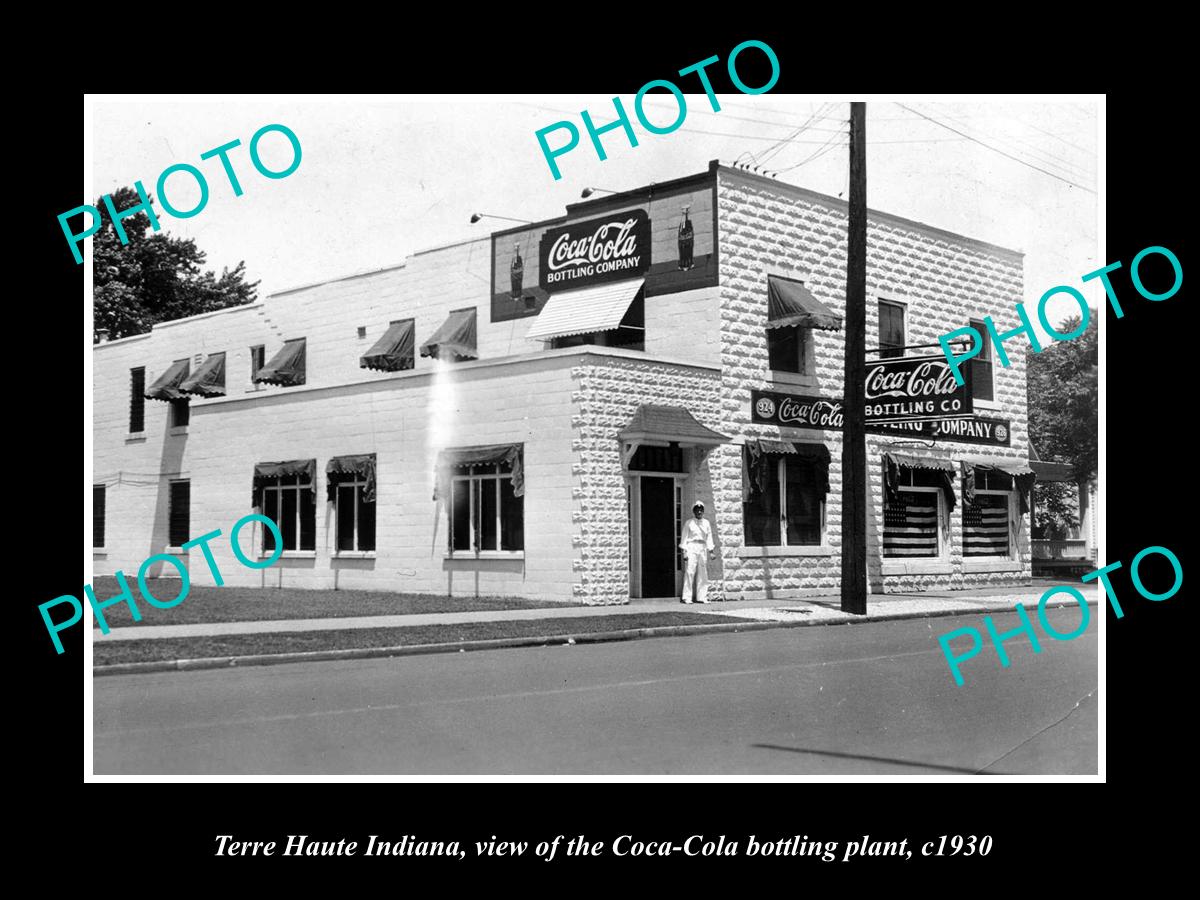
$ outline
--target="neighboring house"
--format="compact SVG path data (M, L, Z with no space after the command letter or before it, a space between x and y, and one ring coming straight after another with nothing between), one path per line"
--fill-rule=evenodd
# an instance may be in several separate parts
M1078 523L1065 534L1048 537L1036 537L1032 540L1033 574L1049 575L1061 573L1082 575L1094 570L1097 563L1097 542L1096 519L1097 482L1094 477L1081 482L1073 478L1070 464L1040 460L1032 443L1030 449L1030 464L1040 482L1071 484L1075 486Z
M94 560L96 573L134 572L151 553L179 553L195 584L214 583L202 553L180 545L258 509L279 524L284 553L273 566L256 572L236 562L224 537L211 545L226 584L510 595L597 604L679 595L679 525L696 498L705 501L718 546L711 581L728 598L780 598L837 592L840 583L841 435L847 212L843 201L714 163L703 173L569 206L562 217L415 254L400 265L284 291L253 304L157 325L151 332L94 347ZM1002 369L986 353L970 364L975 415L936 423L876 426L868 436L868 576L873 593L1030 583L1029 457L1024 353ZM1022 254L873 210L869 215L867 288L868 357L937 357L936 337L992 313L1000 329L1013 329L1022 289ZM255 525L241 534L246 555L273 553L272 532Z

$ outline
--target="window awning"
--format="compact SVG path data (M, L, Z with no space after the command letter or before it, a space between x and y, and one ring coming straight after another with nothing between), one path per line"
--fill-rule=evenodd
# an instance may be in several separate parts
M635 412L630 422L621 431L618 436L622 442L673 442L683 446L709 446L730 441L729 437L704 426L687 410L681 407L647 404L642 404Z
M253 378L253 382L287 386L304 385L306 378L306 338L287 340L283 346Z
M963 497L965 505L973 505L975 501L975 473L977 469L987 471L999 471L1011 477L1014 481L1019 496L1020 510L1023 515L1028 511L1028 494L1037 479L1035 469L1025 461L1000 458L970 458L962 460L963 488Z
M409 319L392 323L383 335L360 359L360 367L382 371L398 371L412 368L414 364L413 355L415 336L414 320Z
M187 400L187 395L180 390L181 383L186 379L190 367L188 358L174 362L145 392L145 398L164 401Z
M460 358L469 359L478 359L476 340L476 309L452 311L440 328L425 342L421 345L420 352L423 357L443 358L443 354L449 353Z
M529 340L546 340L573 335L593 333L617 329L637 294L644 284L644 279L638 278L552 294L536 318L526 336Z
M180 385L179 390L189 394L193 394L204 397L225 396L225 352L210 354L194 374L184 379Z
M450 481L453 469L477 465L500 464L506 463L511 464L513 494L517 497L524 497L523 452L523 444L499 444L446 449L438 453L433 500L449 498L450 490Z
M768 276L768 329L790 326L798 326L829 330L841 330L842 318L820 301L800 282L775 276Z
M254 468L252 499L252 506L261 507L263 486L281 477L300 476L302 480L308 480L308 490L315 491L316 459L311 459L274 462L265 462L256 464Z
M330 502L334 502L338 483L350 479L362 478L366 481L361 498L366 502L376 502L376 454L363 454L334 457L329 460L326 467L327 483L327 497Z
M883 456L884 486L890 497L899 489L900 472L901 468L933 470L940 473L940 486L945 497L948 511L952 511L957 503L953 483L956 467L952 461L903 452L885 452Z
M817 463L817 489L823 495L827 495L830 489L829 478L829 468L831 457L828 447L823 444L802 443L761 439L752 439L745 442L745 457L743 461L742 502L749 502L758 497L770 474L765 468L773 461L768 457L782 455L795 455L810 459Z
M1058 482L1071 483L1077 481L1072 476L1072 468L1070 464L1066 463L1048 462L1031 459L1029 465L1039 481L1046 482Z

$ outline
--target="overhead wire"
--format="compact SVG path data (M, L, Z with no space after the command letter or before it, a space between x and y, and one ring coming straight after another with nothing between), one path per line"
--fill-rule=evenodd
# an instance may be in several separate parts
M1097 191L1080 184L1070 179L1029 162L967 134L954 127L900 103L896 103L900 107L986 148L1022 165L1040 172L1074 187L1095 195Z

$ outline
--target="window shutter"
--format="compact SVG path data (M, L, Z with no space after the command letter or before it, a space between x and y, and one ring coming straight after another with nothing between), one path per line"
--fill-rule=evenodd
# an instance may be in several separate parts
M175 481L170 483L169 508L169 545L173 547L179 547L190 540L190 481Z
M131 379L131 384L129 432L134 433L144 432L144 412L145 370L144 366L130 369Z
M106 492L105 484L93 485L93 544L95 548L105 547Z

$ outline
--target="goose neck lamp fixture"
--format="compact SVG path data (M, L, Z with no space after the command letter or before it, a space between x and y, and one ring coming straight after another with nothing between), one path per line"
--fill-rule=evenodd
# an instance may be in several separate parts
M473 224L484 218L492 218L516 222L524 224L534 224L530 221L509 217L489 214L475 213L470 216L470 223Z

